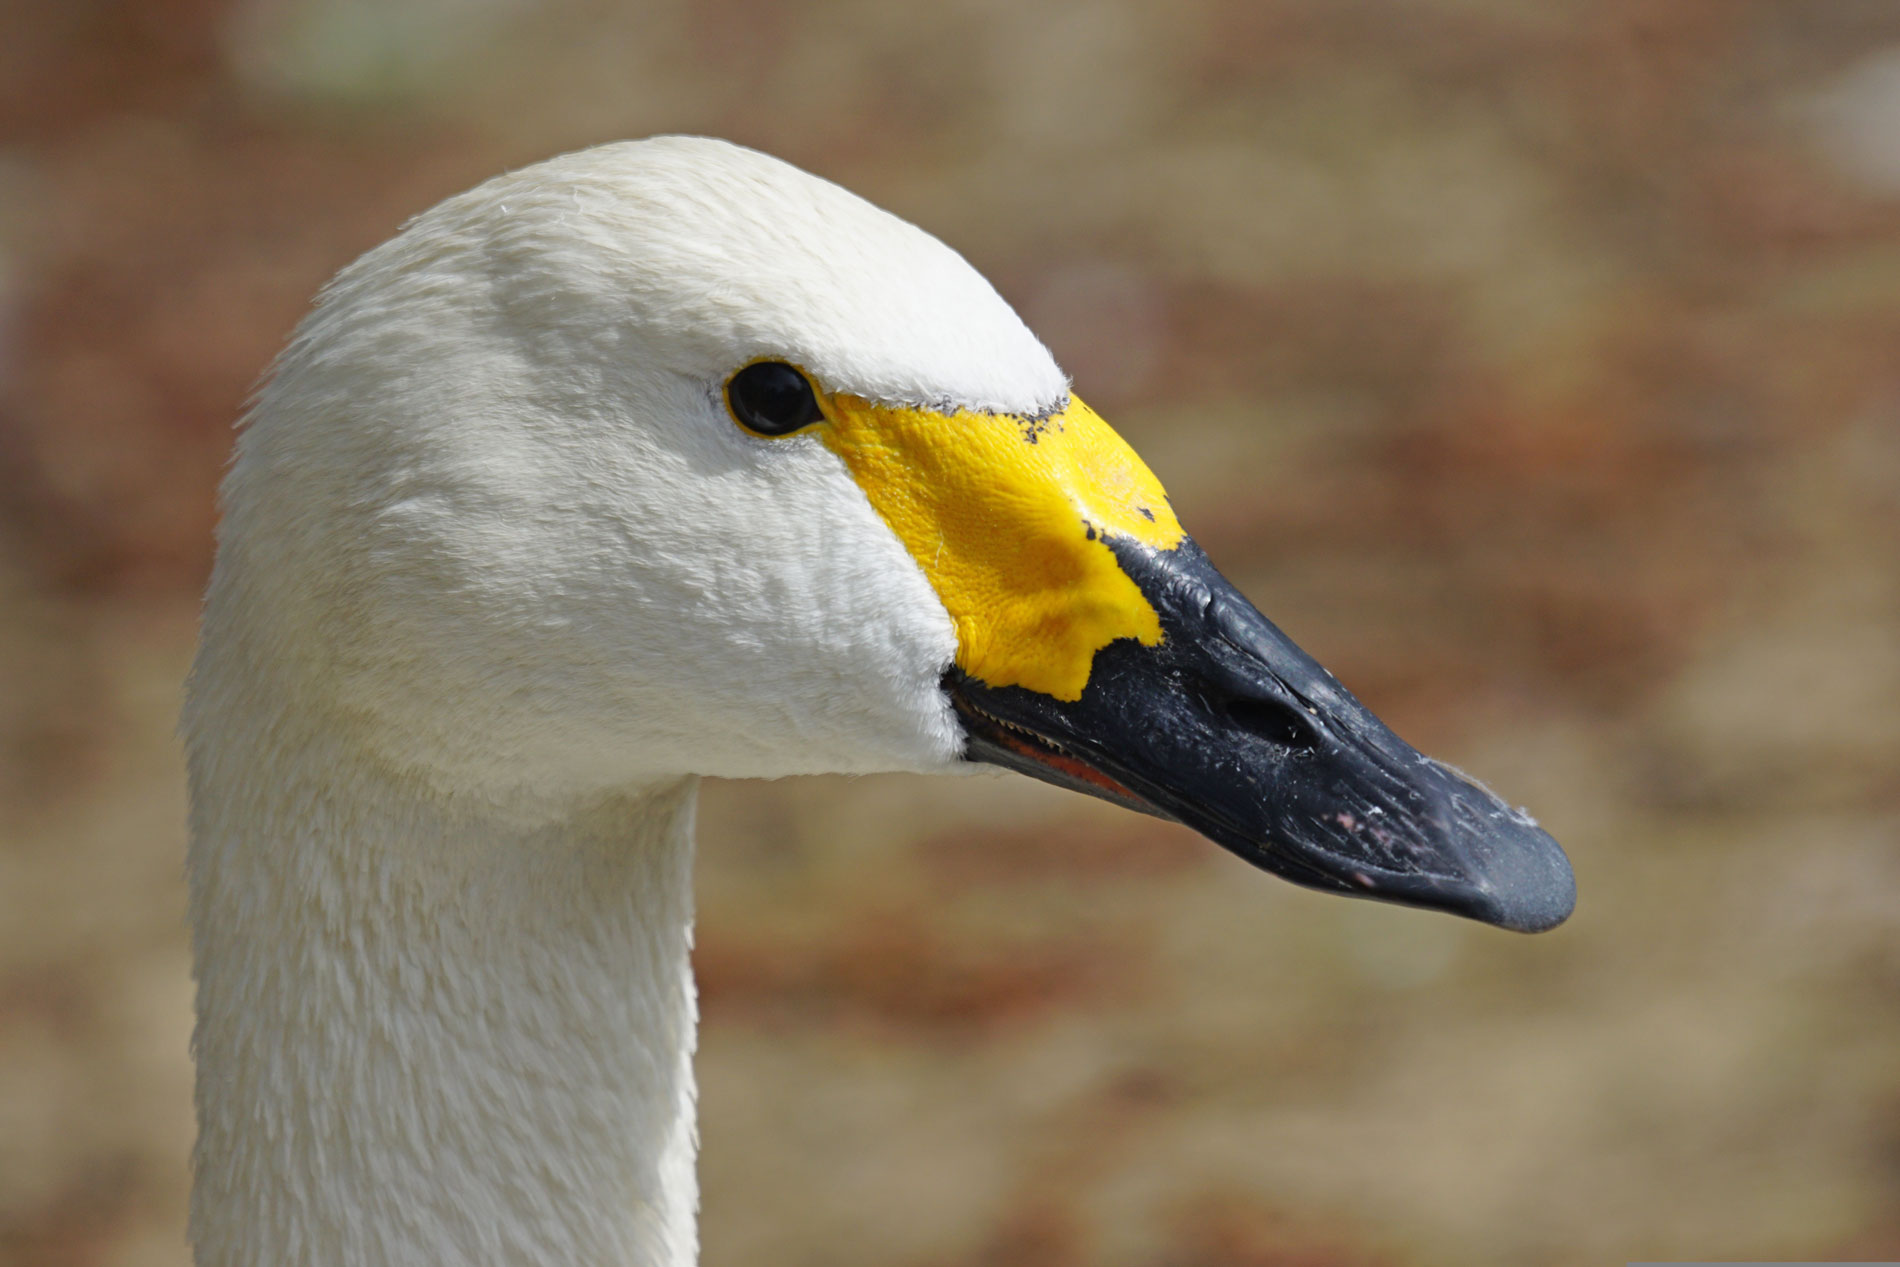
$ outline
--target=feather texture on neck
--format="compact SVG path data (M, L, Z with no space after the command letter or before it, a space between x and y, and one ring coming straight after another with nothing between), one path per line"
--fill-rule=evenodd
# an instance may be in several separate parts
M238 730L200 737L194 746L192 906L199 993L196 1034L201 1125L190 1229L199 1267L275 1264L635 1264L682 1267L695 1261L694 997L689 961L694 780L688 778L570 808L515 816L441 797L419 782L339 753L331 742L289 743L279 727L269 748Z

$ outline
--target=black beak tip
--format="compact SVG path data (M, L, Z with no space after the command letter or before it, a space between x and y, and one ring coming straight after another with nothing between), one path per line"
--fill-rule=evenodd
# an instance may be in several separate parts
M1576 884L1570 862L1553 837L1527 820L1513 817L1501 823L1497 832L1485 834L1471 843L1475 866L1471 915L1507 930L1528 933L1542 932L1560 925L1572 913L1576 902Z
M1167 552L1109 537L1116 558L1160 616L1164 637L1156 646L1121 637L1097 651L1081 699L1063 702L1019 686L994 687L953 667L945 674L944 687L966 730L966 755L1189 825L1257 866L1314 889L1439 910L1520 932L1541 932L1564 922L1576 903L1575 877L1559 844L1530 818L1451 766L1424 757L1390 730L1225 581L1190 540Z

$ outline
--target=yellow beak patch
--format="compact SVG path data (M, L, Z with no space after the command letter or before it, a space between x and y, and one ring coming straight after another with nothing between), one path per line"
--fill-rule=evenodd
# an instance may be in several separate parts
M1176 546L1184 535L1159 482L1125 441L1080 400L1072 397L1063 411L1044 418L889 407L841 394L822 398L827 425L817 427L823 441L843 459L873 505L921 566L956 625L958 668L992 687L1021 686L1067 702L1080 699L1097 651L1120 637L1158 646L1163 636L1157 614L1111 553L1103 534L1125 536L1162 550Z

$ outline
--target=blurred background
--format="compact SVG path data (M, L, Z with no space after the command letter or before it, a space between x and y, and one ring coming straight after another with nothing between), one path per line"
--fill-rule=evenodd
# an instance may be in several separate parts
M991 277L1168 485L1188 527L1255 601L1409 738L1531 806L1572 852L1583 898L1571 924L1539 939L1296 891L1183 832L1020 780L859 779L708 786L700 867L705 1261L840 1267L1286 1267L1619 1263L1632 1258L1900 1258L1900 6L1885 0L1205 0L1180 3L621 3L587 0L14 0L0 16L0 1258L11 1264L180 1265L191 1121L180 754L172 730L212 544L215 484L245 397L326 276L433 202L502 169L607 139L681 130L736 138L835 179L943 237Z

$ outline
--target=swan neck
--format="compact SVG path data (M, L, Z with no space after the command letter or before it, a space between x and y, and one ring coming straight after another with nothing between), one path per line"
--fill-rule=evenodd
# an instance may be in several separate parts
M259 740L235 727L193 729L188 711L194 829L189 861L197 1002L197 1115L190 1235L198 1267L276 1264L611 1264L615 1267L688 1267L696 1258L692 1055L696 1016L690 965L693 779L529 818L466 805L319 743L290 744L274 726Z

